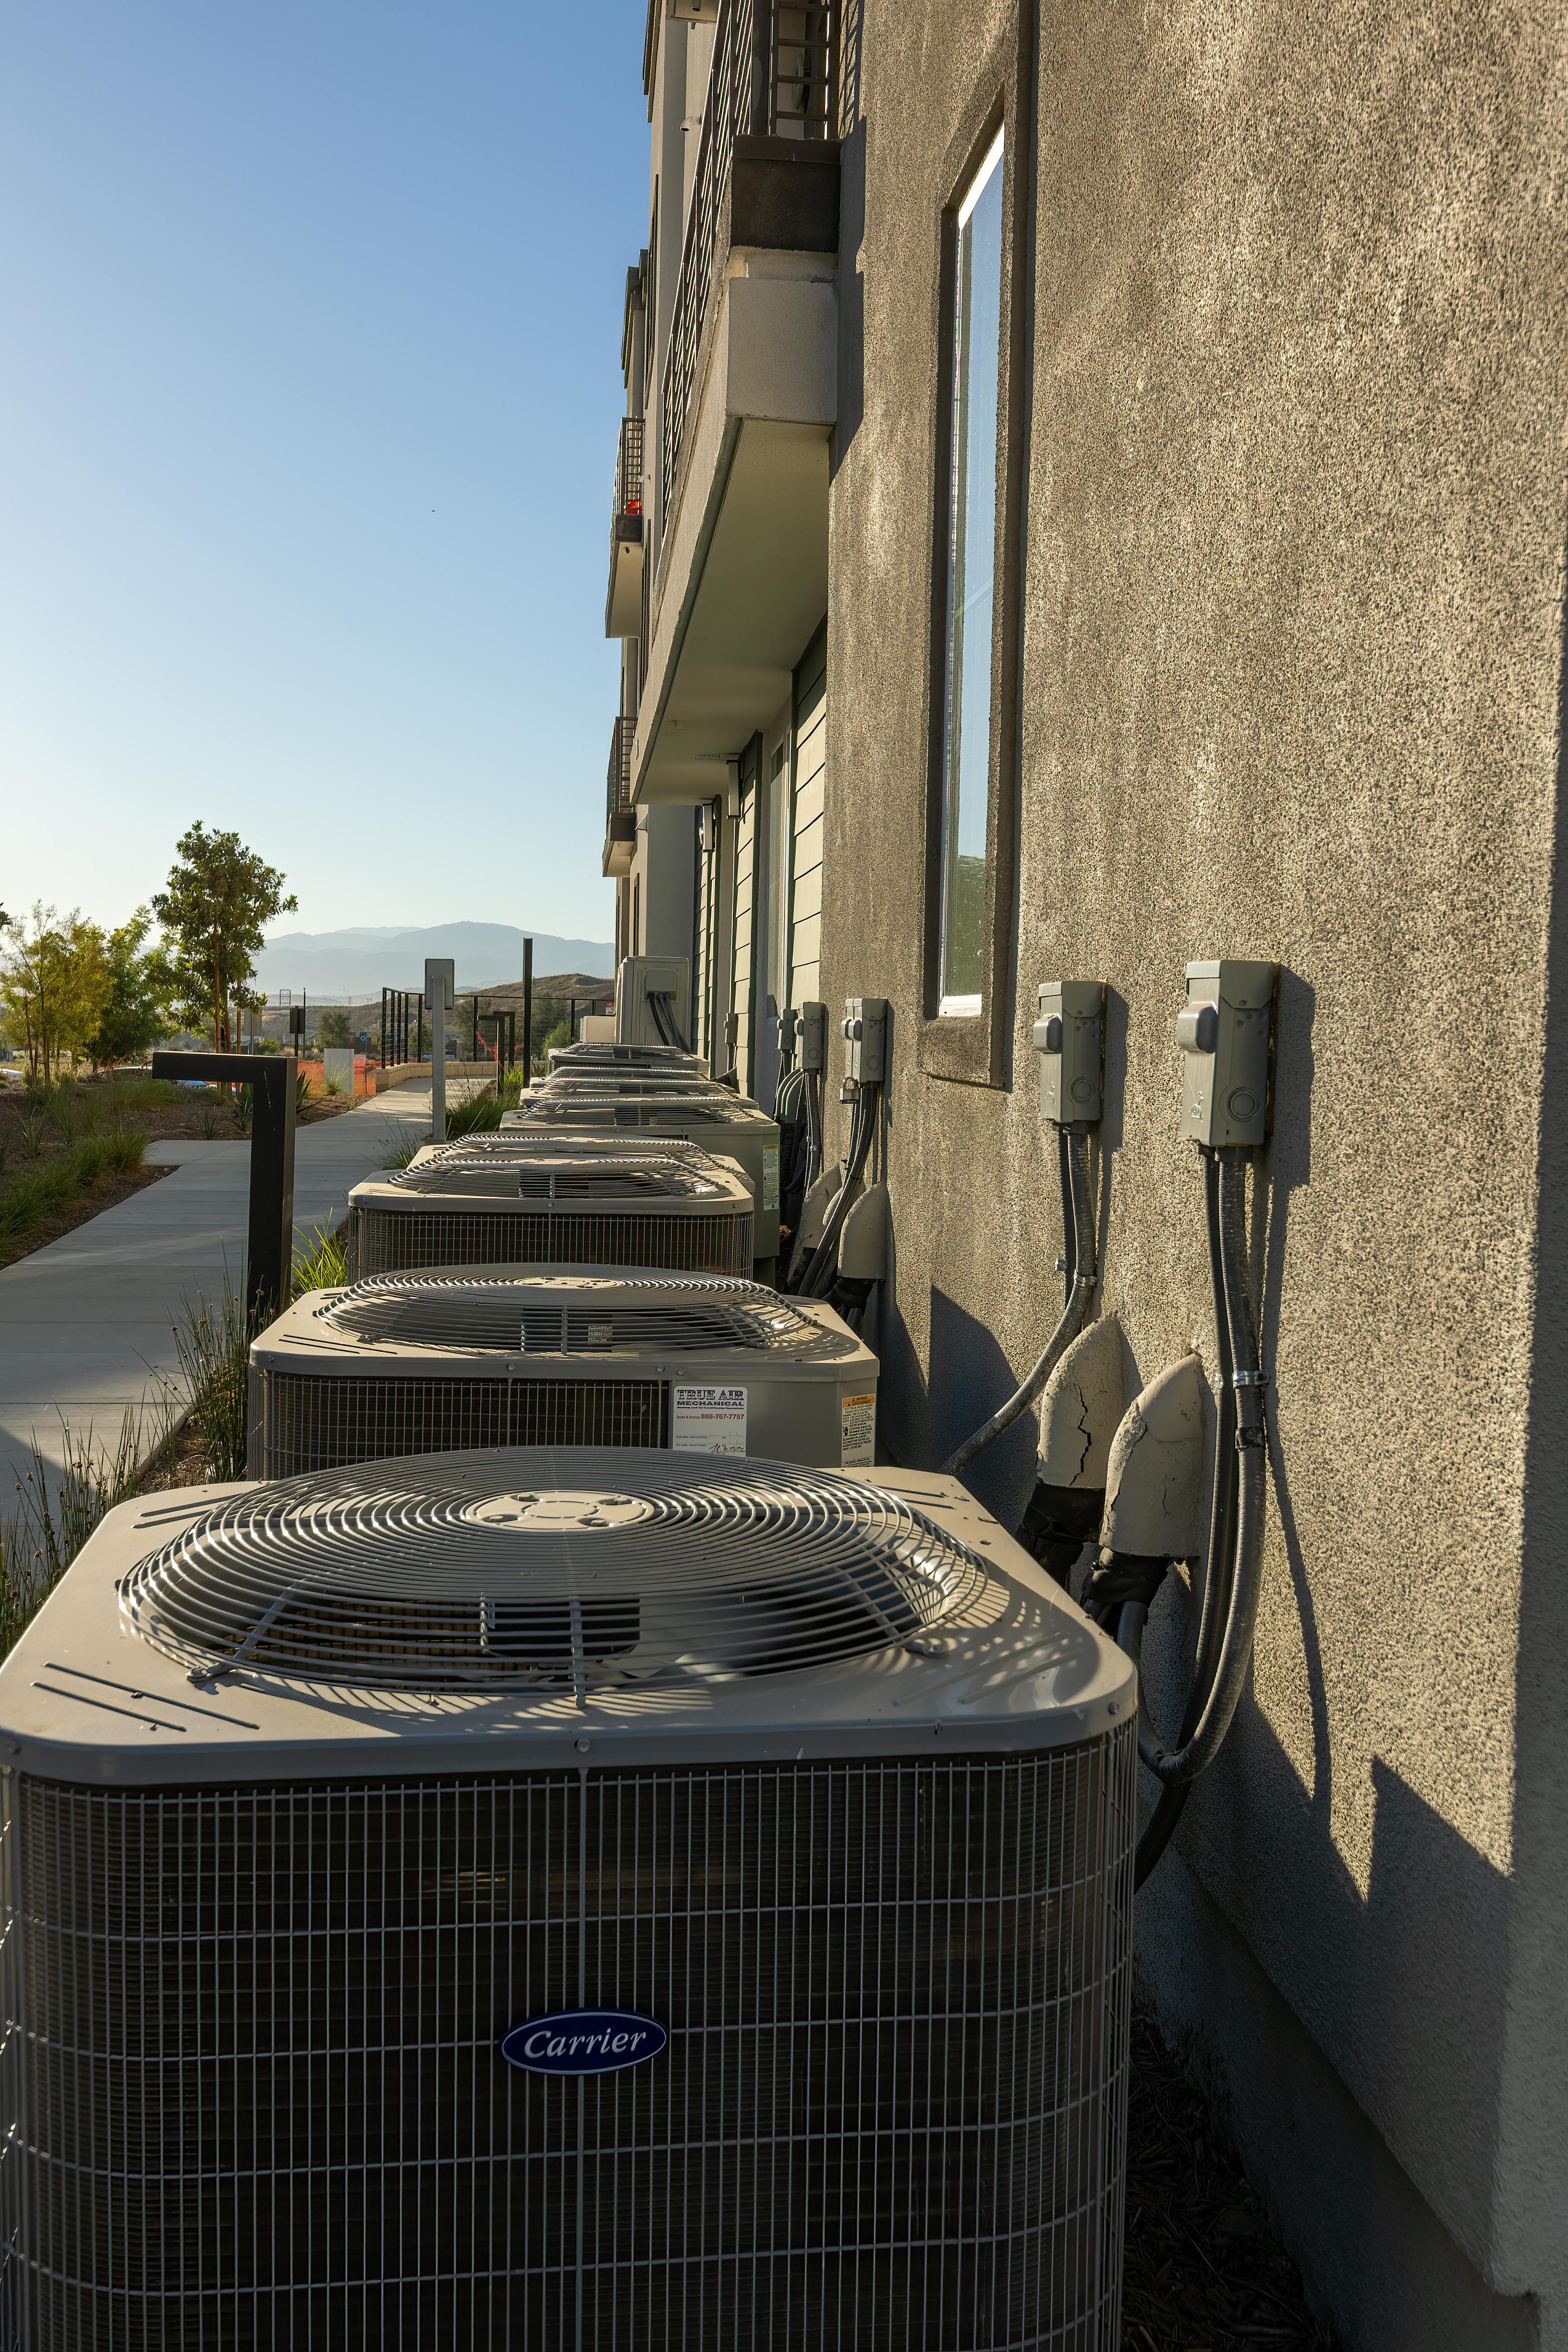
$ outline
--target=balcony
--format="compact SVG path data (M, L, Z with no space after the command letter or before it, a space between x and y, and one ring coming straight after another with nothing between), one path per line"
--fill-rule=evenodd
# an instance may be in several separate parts
M718 0L709 79L657 410L658 541L647 595L645 682L633 760L637 803L692 803L723 789L723 761L773 715L826 603L828 454L837 400L838 162L836 67L840 0Z
M626 416L621 423L615 477L609 555L609 579L605 613L605 636L623 639L640 631L644 562L644 428L642 416Z
M791 246L807 230L805 242L836 250L837 238L837 0L790 6L782 0L721 0L664 379L661 439L661 511L669 515L680 469L705 328L713 299L721 227L729 218L724 246L752 243L749 229L764 225L775 230L804 203L806 218L787 221ZM800 158L786 151L834 141L828 169L791 189L778 182ZM777 234L756 237L759 244L779 245Z
M606 827L601 872L607 878L620 878L630 872L635 854L637 820L631 800L631 759L636 719L625 714L613 721L606 784Z

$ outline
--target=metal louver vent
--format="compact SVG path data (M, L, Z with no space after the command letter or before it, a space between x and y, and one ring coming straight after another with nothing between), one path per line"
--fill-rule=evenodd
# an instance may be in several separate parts
M597 1286L547 1279L518 1280L415 1276L374 1277L327 1297L313 1318L331 1331L374 1343L532 1353L614 1352L651 1356L736 1348L773 1353L831 1350L831 1338L777 1293L748 1281L697 1278L662 1285L625 1281Z
M388 1462L258 1487L220 1499L122 1580L121 1608L141 1636L197 1674L242 1670L287 1679L426 1690L504 1685L569 1690L581 1704L616 1690L658 1693L694 1683L808 1670L874 1654L979 1610L991 1582L984 1561L896 1494L824 1472L747 1460L719 1478L700 1475L692 1457L540 1449L510 1456L505 1492L493 1491L493 1473Z

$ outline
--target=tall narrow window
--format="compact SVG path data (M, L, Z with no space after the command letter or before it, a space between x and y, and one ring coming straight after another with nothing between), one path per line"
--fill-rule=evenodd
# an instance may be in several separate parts
M985 879L990 793L993 646L1003 239L1002 212L1004 134L1000 131L961 202L957 217L953 265L952 437L949 456L946 645L942 821L940 1013L977 1015L982 1009Z

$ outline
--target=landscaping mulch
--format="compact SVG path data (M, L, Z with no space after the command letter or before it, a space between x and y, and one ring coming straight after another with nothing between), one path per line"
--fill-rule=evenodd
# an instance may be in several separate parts
M1131 2051L1122 2352L1339 2352L1338 2339L1308 2312L1299 2276L1200 2092L1185 2078L1146 2015L1134 2018Z
M66 1234L170 1173L169 1167L143 1166L131 1172L101 1176L88 1191L30 1224L23 1234L0 1241L0 1270L5 1268Z

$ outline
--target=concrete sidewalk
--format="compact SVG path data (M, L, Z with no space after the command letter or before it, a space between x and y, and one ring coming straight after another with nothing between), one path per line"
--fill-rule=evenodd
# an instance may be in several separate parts
M127 1411L145 1412L162 1392L178 1392L179 1367L173 1329L184 1295L221 1296L226 1280L243 1289L249 1172L249 1144L183 1139L149 1145L147 1163L172 1165L173 1173L0 1273L0 1516L13 1507L15 1480L29 1466L35 1433L47 1461L62 1459L62 1419L75 1437L90 1433L112 1448ZM428 1130L431 1098L428 1087L403 1087L297 1132L294 1206L297 1245L342 1219L351 1185L389 1161L403 1138Z

